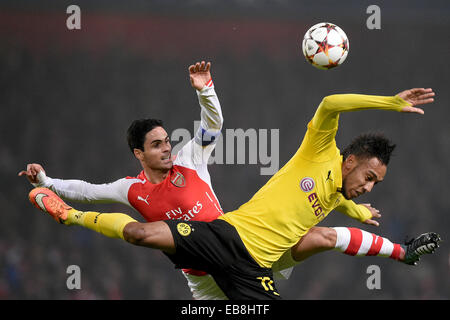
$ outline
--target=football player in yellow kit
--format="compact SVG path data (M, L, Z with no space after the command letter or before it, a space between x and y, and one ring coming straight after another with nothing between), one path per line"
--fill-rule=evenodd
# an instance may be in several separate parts
M391 97L350 94L333 95L324 98L310 123L304 139L298 151L286 165L278 172L246 203L239 208L211 222L189 221L161 221L149 223L139 223L125 214L97 214L94 219L68 206L48 189L38 188L30 191L30 199L34 204L39 199L40 208L45 210L62 223L81 225L111 237L121 238L133 244L162 250L174 263L177 268L191 268L204 270L210 274L229 299L280 299L273 282L271 267L274 262L291 249L295 261L297 248L302 246L301 238L315 225L322 220L334 209L346 212L361 211L351 199L372 190L373 186L384 179L393 145L382 136L361 136L342 152L337 148L335 140L340 112L375 109L420 113L424 111L416 106L433 102L434 92L430 89L418 88L404 91ZM335 242L337 246L351 254L378 254L382 248L383 238L345 228L347 231L336 228L336 232L346 238ZM391 256L409 263L417 261L420 255L433 252L441 238L436 233L428 233L420 236L407 246L389 246ZM370 212L363 220L373 217Z

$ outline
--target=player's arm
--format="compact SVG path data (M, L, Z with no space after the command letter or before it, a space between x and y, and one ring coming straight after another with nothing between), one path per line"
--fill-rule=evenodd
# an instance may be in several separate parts
M433 102L434 93L431 89L418 88L404 91L394 96L381 96L354 94L336 94L325 97L320 104L313 118L308 125L308 129L298 153L302 157L316 162L327 161L334 156L337 149L335 139L338 127L339 115L343 112L374 109L416 113L423 114L423 110L415 106Z
M122 203L131 206L127 197L129 186L135 181L132 179L121 179L111 183L103 184L93 184L80 180L71 179L67 180L52 178L48 177L41 165L33 163L34 164L28 164L26 170L19 172L18 176L26 176L30 183L35 187L45 187L51 189L61 197L67 200L91 203Z
M223 118L220 103L215 91L210 72L211 62L206 63L203 61L190 66L189 71L190 81L193 88L196 89L201 110L201 120L200 125L193 139L186 144L177 154L176 159L176 164L194 168L203 172L208 176L207 171L208 160L215 147L217 139L219 138L223 122Z
M435 95L431 88L426 89L422 88L415 88L401 92L394 96L382 96L351 94L341 94L331 95L324 98L318 108L312 121L312 126L317 130L332 130L337 128L340 113L345 112L374 109L395 111L402 112L410 112L422 114L424 113L422 109L416 107L416 106L430 103L434 101L433 96Z
M195 142L204 147L215 143L221 131L223 123L223 118L220 103L215 91L210 71L211 67L211 63L209 62L202 61L188 67L190 79L192 87L196 90L201 110L201 122L195 137Z
M351 200L342 199L340 204L334 209L346 215L363 223L372 225L379 226L379 223L373 218L380 218L381 216L378 209L374 208L369 204L357 204Z

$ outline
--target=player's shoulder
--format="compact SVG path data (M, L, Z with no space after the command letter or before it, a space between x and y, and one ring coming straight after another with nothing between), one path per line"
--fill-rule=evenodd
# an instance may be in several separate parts
M216 145L215 143L208 144L202 145L195 138L191 140L178 151L174 164L183 166L194 169L199 169L202 171L206 169L210 161L210 156Z
M143 170L136 176L127 176L124 178L119 180L124 180L129 182L140 183L145 183L147 179L146 179L144 171Z
M303 140L298 150L297 154L310 161L319 163L324 162L330 161L340 154L340 152L336 144L335 135L337 129L327 130L319 130L313 127L310 121L308 128Z
M174 164L170 172L170 179L171 179L175 176L186 176L186 178L196 176L198 176L198 171L196 167L194 166L188 166L181 164Z
M130 176L126 176L125 178L119 179L116 183L120 184L120 188L124 193L128 194L134 190L136 190L136 188L140 190L145 185L147 185L145 176L142 171L138 176L134 177Z

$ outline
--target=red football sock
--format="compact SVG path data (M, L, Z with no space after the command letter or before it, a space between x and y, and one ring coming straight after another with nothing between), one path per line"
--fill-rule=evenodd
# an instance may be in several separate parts
M378 256L387 257L397 260L404 255L404 250L400 244L393 243L388 239L365 231L357 228L335 227L334 229L337 234L335 249L346 254L354 256Z

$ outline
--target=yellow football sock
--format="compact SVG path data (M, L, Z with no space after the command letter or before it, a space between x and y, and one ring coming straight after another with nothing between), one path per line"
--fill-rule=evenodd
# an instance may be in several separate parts
M73 209L69 211L67 220L65 222L66 225L79 225L95 231L109 237L114 238L119 238L124 239L123 230L126 225L131 222L138 222L130 216L122 213L111 213L89 212L84 212Z

